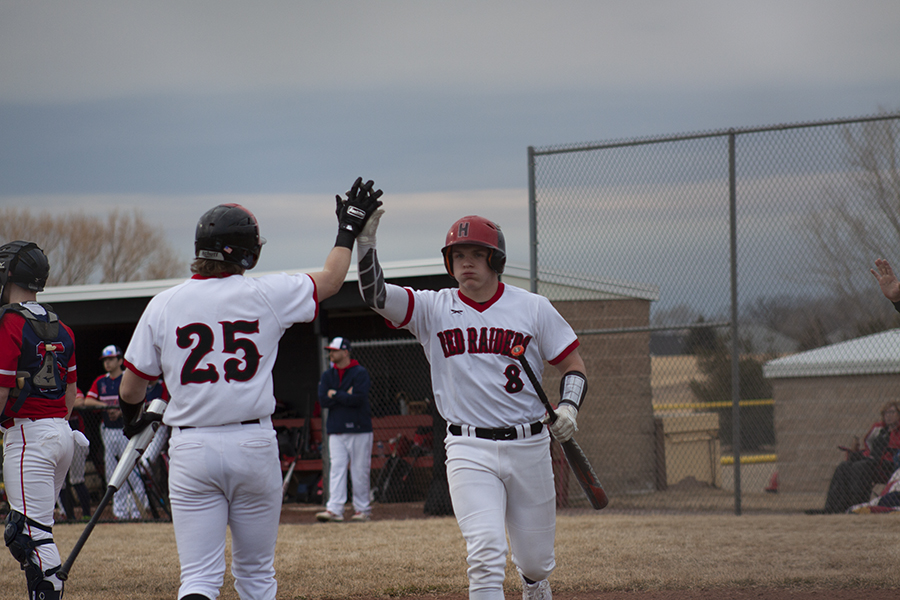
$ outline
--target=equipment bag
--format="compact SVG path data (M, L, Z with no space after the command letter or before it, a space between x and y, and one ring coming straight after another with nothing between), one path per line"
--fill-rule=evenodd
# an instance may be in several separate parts
M412 468L408 462L399 456L391 456L386 462L384 467L381 471L378 482L374 490L374 498L376 502L384 503L407 502L411 500L412 492Z

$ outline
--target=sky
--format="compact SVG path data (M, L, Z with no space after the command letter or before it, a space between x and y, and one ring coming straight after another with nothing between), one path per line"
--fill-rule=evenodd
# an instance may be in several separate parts
M510 261L528 264L527 148L861 116L900 109L900 3L895 0L617 1L588 0L334 1L83 1L0 0L0 204L54 210L78 210L101 217L112 209L139 207L146 218L163 227L174 249L187 260L192 256L193 229L200 214L220 202L240 202L256 214L267 242L257 268L264 271L321 267L335 237L334 195L345 192L358 175L384 189L385 214L378 235L382 262L437 257L449 226L460 216L476 213L499 222L506 233Z

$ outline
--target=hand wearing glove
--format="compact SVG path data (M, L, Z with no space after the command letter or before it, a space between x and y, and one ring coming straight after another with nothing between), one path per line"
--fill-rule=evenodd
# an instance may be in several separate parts
M557 416L557 420L549 425L550 432L557 441L561 443L568 441L578 429L576 421L577 413L577 409L572 405L568 403L564 403L559 405L555 412Z
M346 200L336 195L336 213L339 223L339 229L335 245L351 248L355 239L362 231L370 216L383 204L378 198L384 193L380 190L373 191L374 181L370 180L363 185L361 177L356 180L347 194Z
M376 246L376 233L381 217L385 211L383 208L378 208L370 217L367 221L361 232L357 237L357 241L358 245Z
M161 422L162 414L151 412L147 412L144 410L144 403L130 404L123 401L120 396L119 404L123 414L125 424L123 431L126 438L130 439L141 432L152 424Z

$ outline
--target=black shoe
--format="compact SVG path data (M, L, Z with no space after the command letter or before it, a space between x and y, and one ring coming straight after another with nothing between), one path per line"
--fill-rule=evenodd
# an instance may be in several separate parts
M808 515L813 515L830 514L824 509L808 509L803 512Z

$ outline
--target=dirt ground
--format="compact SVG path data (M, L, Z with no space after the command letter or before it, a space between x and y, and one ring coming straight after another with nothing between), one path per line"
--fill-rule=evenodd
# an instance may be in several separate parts
M858 600L863 598L867 600L885 600L897 598L898 591L881 589L807 590L801 591L782 589L767 589L749 588L743 589L725 588L706 590L669 590L653 591L553 593L554 600ZM464 595L433 595L429 596L404 596L404 600L464 600L468 597ZM507 594L510 600L517 597Z
M676 590L658 590L553 592L555 600L846 600L894 600L900 596L900 589L866 589L851 587L840 589L795 589L747 587L743 588L727 588ZM373 520L427 519L432 517L425 514L422 502L378 504L373 509ZM322 509L321 505L303 504L284 504L281 523L314 524L325 527L342 527L351 524L318 524L314 514ZM403 595L403 600L465 600L468 595L462 594ZM558 514L578 514L592 511L588 509L561 509ZM356 598L354 600L383 600L388 597ZM510 600L520 596L507 594Z
M653 591L553 593L554 600L858 600L862 598L869 600L885 600L897 598L898 590L872 590L856 589L834 590L815 590L801 591L782 589L765 589L749 588L745 589L720 588L707 590L669 590ZM465 600L467 595L431 595L429 596L404 596L404 600ZM507 599L512 600L518 597L507 594Z

